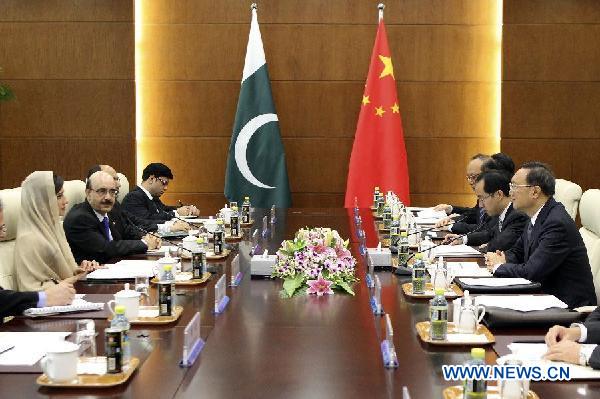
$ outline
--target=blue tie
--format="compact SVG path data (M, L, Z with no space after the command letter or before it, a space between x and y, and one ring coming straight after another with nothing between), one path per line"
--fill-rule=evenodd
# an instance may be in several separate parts
M103 226L105 235L108 241L112 241L109 225L109 220L107 216L105 216L102 221Z
M483 220L485 214L485 210L484 208L480 208L479 211L479 218L478 223L481 223Z
M531 238L533 227L532 223L530 222L529 221L527 228L527 235L528 243L532 242L531 241Z

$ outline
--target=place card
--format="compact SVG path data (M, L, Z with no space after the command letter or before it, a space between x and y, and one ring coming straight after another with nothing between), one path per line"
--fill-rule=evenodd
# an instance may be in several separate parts
M393 341L393 328L391 322L389 314L385 314L384 319L384 333L385 339L381 343L381 349L384 366L386 368L397 368L399 365L395 348Z
M193 317L187 325L184 330L183 352L182 359L180 363L180 367L191 367L197 359L205 344L201 337L200 330L200 312L196 312Z
M269 234L268 221L268 220L267 216L264 216L262 220L262 236L263 238L267 238Z
M251 236L251 246L250 255L253 255L260 252L259 235L259 230L255 229Z
M222 275L219 279L215 285L215 291L214 314L222 314L229 302L230 298L226 294L226 286L225 275Z
M231 287L235 287L239 286L240 283L243 276L242 272L240 271L240 267L239 254L237 254L234 258L231 263L231 268L230 285Z
M374 278L373 280L374 274L374 266L372 261L369 255L368 263L367 261L368 267L368 272L366 275L365 281L367 285L368 288L374 288Z
M275 225L277 221L276 210L275 205L272 205L270 212L270 220L271 226L273 226Z
M372 310L375 315L384 315L385 313L382 306L381 301L381 283L378 275L374 276L374 293L371 299L371 304Z

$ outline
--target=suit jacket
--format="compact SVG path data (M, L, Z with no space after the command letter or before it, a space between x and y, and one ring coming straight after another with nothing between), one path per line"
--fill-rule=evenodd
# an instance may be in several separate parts
M133 190L128 193L123 200L122 209L130 215L136 216L141 219L153 221L160 223L171 220L174 216L175 207L168 206L162 203L159 198L153 198L152 201L138 185Z
M114 241L108 241L105 235L103 225L98 219L89 202L85 201L76 205L69 211L64 220L63 226L74 257L78 264L83 260L95 260L102 264L116 257L122 257L134 254L146 252L147 246L140 239L142 234L113 213L114 220L109 213L109 227Z
M527 226L512 248L506 252L506 263L498 267L494 275L498 277L520 277L537 282L541 282L543 293L555 295L571 308L596 304L596 297L591 270L585 246L574 222L566 211L563 205L550 198L541 209L533 227L530 241L527 236Z
M481 214L482 214L481 209L477 203L474 207L470 208L461 207L457 207L453 206L453 213L459 214L463 219L459 222L455 223L451 228L452 233L460 234L464 234L474 230L478 227L481 222L487 223L490 217L484 212L482 217Z
M600 344L600 307L594 310L588 317L584 323L587 330L587 337L585 343L590 344ZM593 352L589 360L589 365L595 369L600 369L600 346L597 346Z
M494 252L497 250L505 251L511 248L522 234L525 227L529 221L529 217L524 213L515 209L512 204L510 204L505 215L502 225L502 230L499 229L499 215L489 219L480 232L476 232L468 235L467 245L478 246L487 243L487 251Z
M158 226L157 221L148 220L142 219L123 210L121 204L116 200L113 208L108 214L110 220L121 221L125 226L121 229L126 230L130 226L134 229L141 232L145 231L154 232L158 230Z
M19 292L0 288L0 324L4 317L11 316L22 315L23 311L29 308L36 307L39 297L37 292Z

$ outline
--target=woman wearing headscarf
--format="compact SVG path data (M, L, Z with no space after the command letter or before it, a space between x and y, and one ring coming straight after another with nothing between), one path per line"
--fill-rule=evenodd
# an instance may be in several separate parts
M59 217L64 215L68 201L64 195L63 179L49 171L36 171L29 175L22 184L21 199L21 211L18 224L15 248L15 269L18 291L38 291L43 290L60 281L74 282L82 271L92 270L98 265L94 262L83 261L80 269L75 261L68 243Z

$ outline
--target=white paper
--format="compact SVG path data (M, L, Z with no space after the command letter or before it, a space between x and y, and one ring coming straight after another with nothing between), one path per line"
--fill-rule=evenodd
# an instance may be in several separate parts
M0 365L5 366L31 366L38 362L47 352L48 348L50 348L53 342L59 341L63 341L67 336L71 334L70 332L0 332L0 341L4 344L15 347L5 353L0 354Z
M487 268L479 266L477 262L447 262L447 269L449 273L455 277L459 277L468 276L470 277L475 276L490 277L492 275Z
M430 218L424 217L416 217L415 219L415 223L419 225L434 225L441 219L435 218L428 217Z
M192 279L193 278L193 274L190 272L181 272L183 273L179 273L175 274L175 281L188 281Z
M482 256L482 254L477 250L467 245L462 244L460 245L442 245L431 250L434 257L441 256L447 257L450 256L459 256L457 257L466 256Z
M79 358L77 366L77 374L80 375L86 374L91 375L103 375L107 373L107 362L105 356L100 356L96 357L84 358Z
M145 317L158 317L159 315L159 310L157 309L140 309L138 314L138 318Z
M63 313L81 311L89 311L102 310L104 307L104 302L99 303L89 302L85 300L79 298L75 298L71 305L61 306L55 306L39 308L32 308L26 309L23 313L27 316L40 316L59 313Z
M447 297L456 297L458 296L456 292L454 290L447 288L445 291L444 296ZM424 290L424 294L422 295L429 296L435 296L435 294L434 290Z
M202 224L208 222L215 222L216 224L216 219L197 218L190 218L185 221L192 224Z
M491 306L527 312L528 311L544 310L551 308L561 308L566 309L568 306L553 295L498 295L494 296L490 295L481 295L475 297L475 303L478 305Z
M417 218L430 219L436 219L438 220L447 217L447 214L443 211L434 211L433 208L428 208L426 209L418 212L417 214Z
M523 278L492 278L461 278L461 282L467 285L476 286L498 287L502 287L518 285L524 285L531 284L531 281Z
M407 207L406 209L411 212L416 212L423 211L428 209L432 209L434 208L420 207Z
M570 379L600 379L600 370L595 370L590 367L581 366L568 363L551 361L543 359L543 356L548 350L546 343L512 343L507 346L515 356L523 361L528 366L532 365L540 366L543 370L551 366L556 367L560 367L564 366L569 368Z
M483 334L456 333L448 333L446 339L448 342L455 343L489 343L488 338Z
M176 251L178 247L174 246L166 246L164 245L157 249L147 250L146 254L151 255L164 255L165 251L169 250L169 254L172 251Z
M154 268L156 265L156 261L148 260L122 260L115 264L107 264L105 269L98 269L88 274L86 278L89 279L133 279L139 276L144 276L150 278L154 276Z

